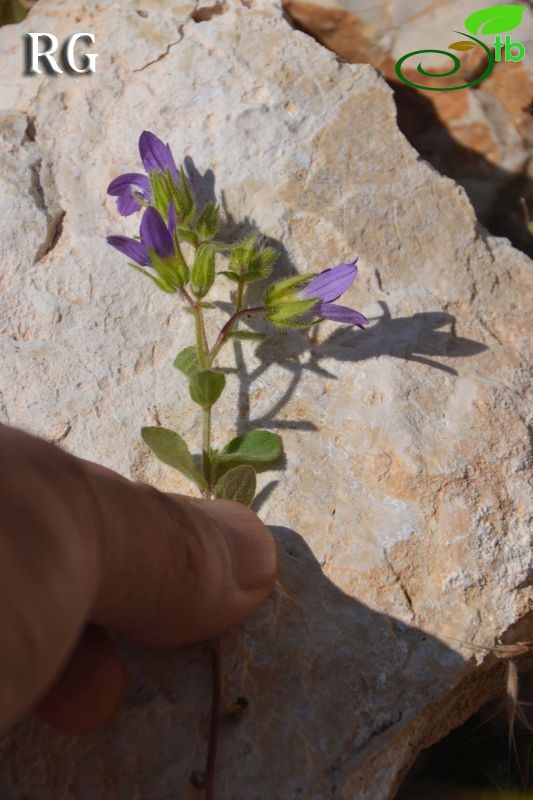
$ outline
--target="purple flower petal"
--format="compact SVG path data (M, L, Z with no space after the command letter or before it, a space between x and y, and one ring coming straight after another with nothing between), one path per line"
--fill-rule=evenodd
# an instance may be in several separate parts
M162 258L166 258L174 253L173 239L159 212L152 207L148 207L145 211L141 220L140 229L141 240L146 247L152 249Z
M144 175L140 173L125 173L114 179L109 185L107 189L107 194L114 196L119 196L125 193L132 187L144 195L150 192L150 186L149 179Z
M132 193L125 193L117 198L117 207L118 211L121 216L128 216L134 213L139 210L140 204L136 198L134 197Z
M156 169L164 171L165 169L169 168L173 178L176 182L180 179L177 168L169 146L164 144L156 135L148 131L144 131L141 135L139 141L139 151L144 168L148 171Z
M369 322L363 315L356 311L347 307L333 303L319 302L310 310L315 314L321 317L342 323L354 324L363 329Z
M141 266L150 266L150 261L146 246L143 242L124 236L107 236L107 242Z
M303 299L309 299L316 297L327 303L337 299L351 286L355 279L357 274L356 258L354 262L340 265L324 270L312 279L304 288L299 291L299 296Z
M128 216L136 212L141 207L135 194L139 194L144 200L150 200L151 196L150 184L148 178L144 175L137 173L125 173L112 181L108 186L107 193L112 196L117 196L117 206L119 213L123 216Z

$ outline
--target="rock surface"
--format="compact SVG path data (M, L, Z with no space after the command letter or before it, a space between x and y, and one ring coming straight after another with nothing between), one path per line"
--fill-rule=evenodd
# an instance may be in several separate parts
M401 129L423 157L466 189L480 220L493 231L507 234L526 252L533 255L533 241L527 232L521 198L533 209L531 148L533 141L533 121L532 114L533 76L529 54L533 51L533 16L527 5L518 28L510 32L512 39L525 45L525 57L521 62L499 61L489 76L473 89L457 91L418 91L408 87L398 79L395 70L397 60L408 53L425 48L431 51L423 54L422 63L428 71L445 72L453 67L451 58L433 51L450 52L449 45L461 38L466 16L482 8L500 3L477 0L466 5L458 0L399 0L370 4L363 0L287 0L285 8L299 26L341 57L355 63L370 63L381 71L395 89ZM462 65L459 72L446 78L424 78L416 69L421 57L413 56L404 63L403 74L414 83L429 86L456 86L472 80L485 70L486 57L478 46L467 52L458 53ZM479 35L480 39L492 48L495 35Z
M226 367L243 358L246 366L240 385L234 376L214 424L219 443L252 424L282 432L287 460L282 471L263 475L260 512L279 540L281 579L271 599L254 618L224 639L224 703L244 694L251 704L238 724L223 726L217 785L220 800L390 799L417 753L476 709L494 688L483 678L491 669L460 642L493 645L501 634L511 639L529 623L531 544L528 522L526 405L529 258L480 228L463 189L422 162L397 128L391 91L371 66L342 64L327 50L290 26L277 5L228 3L223 7L165 2L100 2L94 13L63 0L40 0L23 24L0 30L0 244L2 259L0 408L2 421L31 430L75 453L167 490L189 491L187 484L152 457L140 440L139 427L158 422L178 430L199 447L198 419L171 360L191 339L191 322L174 298L156 291L105 244L104 235L125 229L104 189L117 173L137 168L136 139L144 127L168 139L177 158L186 156L197 194L221 196L231 231L241 219L282 244L281 270L317 271L360 253L360 276L346 300L373 320L366 333L326 323L313 334L275 333L259 346L244 345L223 356ZM132 679L126 708L104 732L84 738L61 737L31 716L3 737L0 794L5 800L166 800L198 797L187 776L204 765L209 701L208 655L201 646L164 654L124 646ZM21 33L51 29L60 38L76 30L95 31L99 57L95 76L26 77L21 74Z

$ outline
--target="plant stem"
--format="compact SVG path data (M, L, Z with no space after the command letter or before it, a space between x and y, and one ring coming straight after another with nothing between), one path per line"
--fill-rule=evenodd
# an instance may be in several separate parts
M241 275L240 278L237 291L236 304L235 313L239 312L242 308L243 301L244 287L244 282Z
M212 484L211 475L211 461L210 457L211 443L211 407L203 409L203 415L202 413L203 423L203 445L202 449L203 461L203 470L207 485L206 498L211 499Z
M230 319L225 324L221 330L213 347L208 355L209 364L211 364L216 356L227 340L235 323L243 316L248 314L261 313L266 309L263 306L259 307L247 308L236 311Z
M220 729L221 684L221 675L220 648L219 639L213 639L210 644L212 673L212 698L210 724L208 750L205 774L205 781L204 788L206 800L215 800L214 791L214 785L216 762Z
M211 479L211 465L210 461L211 447L211 408L207 408L203 410L202 419L202 461L203 471L207 484L207 488L203 493L205 498L210 499L212 490ZM199 364L202 369L207 369L210 365L210 361L208 356L209 350L205 331L205 327L201 307L190 298L192 311L195 321L196 342Z

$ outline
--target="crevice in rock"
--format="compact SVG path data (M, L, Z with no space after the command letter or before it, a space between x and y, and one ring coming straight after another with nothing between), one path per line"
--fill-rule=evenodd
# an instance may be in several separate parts
M41 180L42 160L40 157L30 165L30 172L31 176L30 185L30 190L37 208L44 213L47 219L47 226L45 238L35 254L34 263L38 263L40 261L55 248L61 236L63 229L63 222L66 211L57 205L52 210L48 205L44 188Z
M214 5L201 7L191 13L191 18L194 22L199 23L209 21L214 17L224 14L227 10L227 6L225 2L216 2Z
M183 38L183 35L180 27L180 34L178 39L174 41L169 43L166 48L159 56L143 65L143 66L131 71L135 73L143 71L153 65L159 62L167 56L173 47L181 42Z
M488 150L484 143L484 130L469 129L467 120L458 124L467 141L475 142L479 137L479 149L464 144L454 131L458 121L454 116L458 92L437 92L423 93L403 83L396 77L394 59L376 43L365 38L364 27L353 12L337 8L329 8L301 0L285 0L284 15L291 27L304 33L348 63L368 63L378 70L392 89L397 110L397 123L400 130L423 159L441 174L449 177L464 188L480 223L493 235L508 237L514 246L533 257L533 238L524 222L523 204L533 210L533 182L528 174L529 160L525 157L516 171L510 171L484 155ZM469 81L483 73L484 65L474 63L467 72ZM496 65L489 78L494 81L505 69L503 62ZM489 105L497 109L500 102L497 94L488 96ZM487 130L493 125L491 114L486 112ZM447 107L443 99L448 94L454 96ZM527 149L526 134L522 130L523 150ZM522 112L530 113L527 103ZM474 90L485 87L483 82Z
M46 212L46 205L43 188L40 179L40 173L42 162L41 158L30 165L30 190L35 203L39 210Z
M530 769L531 751L531 734L526 726L531 723L531 714L526 704L521 709L522 721L517 718L511 721L505 707L505 674L509 664L500 664L497 669L500 677L500 689L472 715L445 737L420 753L399 789L395 800L419 800L436 797L446 800L462 797L491 797L494 786L499 786L498 796L530 798L533 787L533 776ZM519 701L524 704L532 700L533 684L533 671L530 667L521 674Z
M66 212L62 209L49 218L47 228L47 232L45 240L38 250L35 257L34 263L41 261L44 257L54 249L58 242L63 232L63 222Z
M35 118L28 115L27 118L27 124L22 142L22 146L23 145L29 142L34 142L36 137L36 133Z

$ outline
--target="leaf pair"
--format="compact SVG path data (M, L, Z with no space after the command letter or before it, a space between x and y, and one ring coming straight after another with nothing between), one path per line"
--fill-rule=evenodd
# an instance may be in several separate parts
M247 505L252 502L256 488L256 469L262 468L275 462L281 454L281 438L272 432L257 430L232 439L221 451L212 453L212 462L215 467L218 479L214 489L215 497L235 500ZM201 491L208 488L204 476L196 466L193 458L184 440L175 432L165 428L151 426L142 428L142 438L158 458L164 463L176 469L196 484Z

